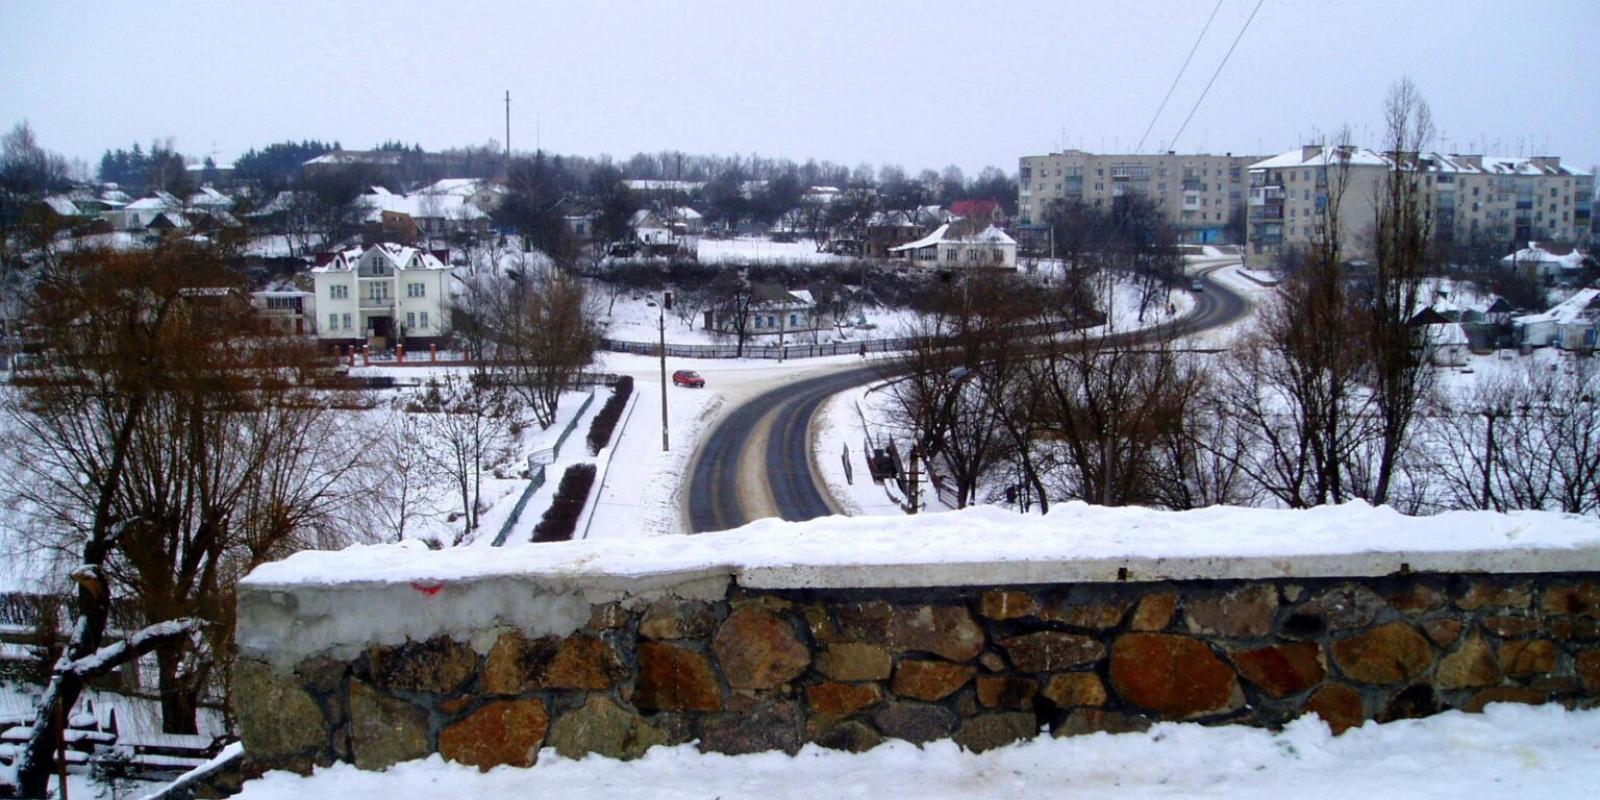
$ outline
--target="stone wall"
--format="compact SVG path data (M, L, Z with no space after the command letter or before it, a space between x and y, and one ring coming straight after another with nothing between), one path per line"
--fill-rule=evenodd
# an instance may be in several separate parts
M798 749L807 742L850 750L866 750L891 737L917 742L948 738L977 752L1034 736L1143 729L1158 719L1275 726L1314 711L1338 731L1370 719L1391 720L1506 701L1590 707L1600 695L1600 571L1523 574L1394 574L1372 577L1112 582L961 588L755 589L729 577L720 595L697 592L591 604L587 622L559 635L506 626L285 660L245 649L236 665L234 689L240 730L254 769L346 762L373 769L433 753L479 767L532 764L542 746L574 758L590 752L631 759L653 746L698 741L701 750L728 753ZM285 602L265 590L240 596L242 626L250 603Z

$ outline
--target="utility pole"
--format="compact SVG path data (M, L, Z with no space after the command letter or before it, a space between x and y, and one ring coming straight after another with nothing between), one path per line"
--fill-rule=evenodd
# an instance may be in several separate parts
M662 448L663 452L669 451L668 411L667 402L667 379L665 353L664 322L664 315L666 308L671 303L671 292L664 292L659 309L660 313L658 325L660 338L659 342L661 389L662 436Z
M508 89L505 94L505 104L506 108L505 117L505 138L506 158L509 166L511 156L510 127L510 105L511 101Z

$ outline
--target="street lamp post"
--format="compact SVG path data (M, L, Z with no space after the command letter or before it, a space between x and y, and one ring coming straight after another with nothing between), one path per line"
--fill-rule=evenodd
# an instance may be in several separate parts
M660 314L658 323L660 364L661 390L662 440L662 448L663 452L669 451L668 411L667 402L667 378L665 354L664 319L665 310L671 301L671 292L664 292L659 310Z

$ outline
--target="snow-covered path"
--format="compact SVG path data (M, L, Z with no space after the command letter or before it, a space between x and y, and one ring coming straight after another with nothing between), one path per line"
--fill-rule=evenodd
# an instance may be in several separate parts
M620 762L593 756L573 762L546 750L532 769L498 768L487 773L434 758L397 765L385 773L361 772L346 764L320 770L308 778L278 771L244 785L242 800L296 800L303 797L337 797L341 800L396 800L448 797L767 798L890 798L913 792L919 800L1037 797L1059 798L1231 798L1242 800L1382 797L1417 798L1525 797L1553 800L1594 796L1600 781L1600 710L1569 712L1558 706L1493 705L1480 715L1451 712L1425 719L1366 725L1335 738L1318 718L1307 716L1278 733L1254 728L1167 723L1142 733L1040 739L979 754L964 752L948 741L917 747L898 740L857 756L808 746L793 758L778 752L733 757L699 753L690 745L650 750L640 761Z

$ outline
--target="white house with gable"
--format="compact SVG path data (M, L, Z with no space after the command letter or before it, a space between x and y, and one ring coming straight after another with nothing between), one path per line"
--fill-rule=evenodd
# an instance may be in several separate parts
M909 259L914 265L937 269L969 269L974 268L1015 269L1017 244L1012 237L986 221L972 220L959 220L943 224L923 238L901 245L888 248L889 256Z
M331 346L364 345L383 351L403 342L408 349L420 349L432 344L443 344L449 329L451 271L446 263L429 251L385 242L364 250L358 248L336 253L312 271L319 340Z

